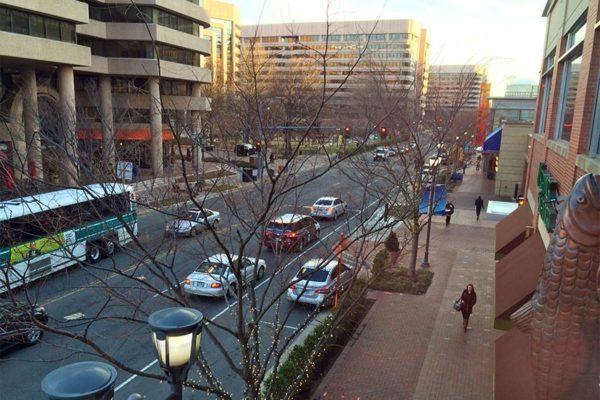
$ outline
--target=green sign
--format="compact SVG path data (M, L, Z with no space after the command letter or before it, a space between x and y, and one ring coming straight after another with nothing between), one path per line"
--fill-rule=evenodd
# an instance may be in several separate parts
M551 175L548 171L547 166L543 163L539 163L537 180L538 192L538 209L539 215L549 233L553 230L556 223L557 212L555 207L558 195L558 183Z

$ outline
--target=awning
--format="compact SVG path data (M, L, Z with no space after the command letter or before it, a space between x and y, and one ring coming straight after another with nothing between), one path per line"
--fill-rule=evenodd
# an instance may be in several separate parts
M114 139L126 141L126 140L137 141L150 141L152 136L149 127L144 129L117 130L114 135ZM78 131L77 135L79 140L102 140L102 129L93 129L91 130L86 130ZM173 132L166 128L162 133L162 141L174 140Z
M540 235L536 230L536 233L527 239L497 262L495 269L495 279L496 303L495 318L507 319L511 313L515 311L525 302L529 299L535 290L540 272L543 266L543 262L546 251Z
M500 149L502 137L502 128L500 127L494 131L489 134L484 141L483 150L485 152L497 153Z
M497 260L511 251L524 241L527 227L533 225L533 215L530 206L526 204L521 206L520 206L505 218L498 222L495 228L496 239L495 244L496 258Z
M434 196L434 215L444 215L444 211L446 206L447 200L447 189L445 185L441 184L436 184ZM428 214L430 195L430 190L431 184L424 189L421 200L419 208L421 214Z

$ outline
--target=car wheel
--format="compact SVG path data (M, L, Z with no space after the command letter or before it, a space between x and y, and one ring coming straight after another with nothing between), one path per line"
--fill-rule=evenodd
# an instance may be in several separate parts
M86 247L86 258L88 262L94 264L101 260L102 254L101 248L98 243L94 242L90 243L88 243Z
M220 220L214 220L212 224L212 226L213 230L217 230L218 229L219 221Z
M317 229L316 234L316 238L314 239L318 240L320 237L320 229Z
M257 280L261 280L264 276L265 274L265 270L264 266L260 266L257 273Z
M104 246L104 252L105 256L110 258L111 257L115 254L116 250L116 245L114 241L110 239L109 239L105 241Z
M337 220L338 215L337 211L334 210L333 217L334 222L336 220Z
M26 345L33 345L39 342L43 334L43 331L38 329L31 329L25 334L24 341Z
M301 238L298 245L298 252L302 252L304 249L305 243L305 239L303 238Z

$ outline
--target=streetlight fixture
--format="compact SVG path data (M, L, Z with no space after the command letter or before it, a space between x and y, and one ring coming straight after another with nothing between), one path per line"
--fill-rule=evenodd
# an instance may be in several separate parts
M49 373L42 381L42 389L47 398L51 400L112 400L114 396L114 388L117 372L115 368L108 364L95 361L87 361L69 364L59 368Z
M157 311L150 315L148 322L152 330L152 337L160 366L167 376L171 387L171 394L167 399L174 400L181 400L183 395L183 382L187 379L187 375L192 364L198 358L200 347L203 314L195 309L179 307L174 307Z
M428 210L428 215L427 230L425 252L423 261L420 267L426 268L430 268L429 257L429 247L430 241L431 223L434 207L434 200L436 184L437 167L440 163L441 159L438 152L438 156L429 160L429 163L431 167L432 177L432 181L430 187L429 199Z

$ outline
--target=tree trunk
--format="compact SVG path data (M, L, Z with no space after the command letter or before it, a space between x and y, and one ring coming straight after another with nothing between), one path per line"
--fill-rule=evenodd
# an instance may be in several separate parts
M415 277L416 273L416 266L418 250L419 239L420 233L420 229L418 229L418 219L412 222L416 225L414 225L414 229L412 233L411 248L411 254L409 266L409 277Z

